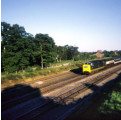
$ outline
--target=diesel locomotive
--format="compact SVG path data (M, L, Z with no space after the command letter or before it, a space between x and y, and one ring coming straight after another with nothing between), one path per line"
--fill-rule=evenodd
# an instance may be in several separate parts
M111 59L97 60L95 60L87 62L84 64L82 70L83 68L83 74L87 74L87 75L94 72L95 71L103 69L103 68L112 66L112 65L121 63L121 58L111 58Z

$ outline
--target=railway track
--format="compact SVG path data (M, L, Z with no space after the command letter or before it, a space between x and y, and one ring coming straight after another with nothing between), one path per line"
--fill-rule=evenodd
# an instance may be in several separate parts
M36 84L35 83L37 82L41 82L37 80L35 81L34 81L34 84L31 80L29 83L30 84L32 88L29 87L29 85L24 85L26 86L19 85L15 86L15 89L10 90L6 92L5 90L2 94L2 102L1 107L2 105L2 111L5 110L6 110L14 106L23 102L26 102L28 100L33 99L39 95L41 91L41 94L44 94L50 92L54 90L63 87L61 86L65 86L69 84L77 81L86 77L86 75L80 76L81 75L77 73L79 73L82 72L78 69L76 72L77 74L75 74L71 72L67 72L62 75L62 74L57 75L52 77L53 78L49 77L45 78L47 79L42 80L40 80L44 82L44 83L40 85ZM95 71L94 75L96 73ZM37 90L40 89L40 91Z
M72 72L67 72L65 73L61 74L63 73L54 76L42 78L35 80L30 81L23 83L15 85L13 90L12 86L11 88L10 86L11 90L10 88L9 91L5 91L7 90L4 88L2 88L2 92L4 92L4 94L11 94L11 96L14 91L14 95L16 91L17 92L19 91L17 90L21 90L21 91L18 92L23 92L22 89L23 91L24 89L24 93L25 95L25 89L27 91L28 90L29 92L29 88L26 87L29 85L36 88L37 87L43 87L49 85L47 84L43 84L45 85L41 84L42 85L37 84L40 80L42 82L45 83L45 82L50 84L53 83L53 82L56 78L56 81L61 80L63 80L64 77L68 77L67 78L71 77L75 77L77 75L72 73ZM22 84L26 85L24 86L22 86Z
M4 96L2 96L3 101L1 105L2 107L2 111L6 110L21 103L28 101L28 100L36 98L40 93L41 91L41 95L45 94L54 90L63 87L61 86L65 86L71 83L76 82L88 76L84 75L80 75L72 73L71 72L71 76L69 73L67 73L62 76L58 75L61 77L59 78L58 76L43 80L46 83L42 85L33 85L33 90L29 89L31 88L27 86L22 87L19 85L21 88L23 90L18 93L18 91L10 91L8 94L7 92L8 96L7 94L6 96L4 92ZM13 96L11 92L13 92L13 94L18 95L20 96ZM15 88L18 89L19 89L19 87ZM37 90L40 89L40 91ZM7 100L4 99L8 98L7 99ZM87 75L90 76L92 75ZM13 99L10 99L11 98Z
M56 108L61 105L65 104L69 101L73 99L74 99L75 95L76 97L77 95L82 93L86 90L90 89L92 87L97 85L98 83L107 78L112 74L120 70L121 68L120 67L116 68L113 70L107 71L109 72L102 75L100 75L83 83L84 84L80 85L77 87L65 93L63 93L63 94L56 97L49 101L48 101L45 103L41 105L36 107L37 108L30 109L32 110L25 112L27 113L21 114L22 115L16 117L17 120L27 120L34 119L32 120L37 119L41 119L41 117L45 114L49 112L51 112L52 109Z
M85 77L87 76L74 75L73 77L71 76L69 76L65 79L60 79L62 80L58 79L57 81L51 82L49 85L49 83L44 86L40 87L36 88L38 89L35 88L35 90L28 93L25 92L25 95L22 95L21 97L21 95L10 100L8 99L7 101L3 102L2 101L1 107L2 105L2 110L4 110L9 109L9 108L21 103L34 98L37 97L38 97L39 93L38 88L40 89L42 95L43 94L47 93L55 89L59 89L57 88L64 86L73 82L75 82L79 80L84 78Z

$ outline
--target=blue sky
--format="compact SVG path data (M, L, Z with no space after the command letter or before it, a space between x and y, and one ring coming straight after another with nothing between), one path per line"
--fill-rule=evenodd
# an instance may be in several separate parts
M78 46L80 52L88 51L107 50L121 50L121 0L1 0L1 21L4 21L11 24L16 24L16 23L25 28L27 32L32 34L35 35L38 33L49 34L54 40L57 46L58 45L62 45L62 46L67 44L69 45Z

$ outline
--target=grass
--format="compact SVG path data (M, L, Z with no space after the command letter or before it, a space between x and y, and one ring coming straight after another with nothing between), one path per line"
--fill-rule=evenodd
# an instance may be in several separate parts
M5 73L1 73L1 84L4 88L4 86L9 86L14 84L14 83L16 84L18 80L18 83L22 81L22 82L27 80L31 78L34 79L36 77L41 77L46 76L52 74L61 73L59 72L67 71L71 69L74 69L79 67L85 62L83 61L74 61L66 60L68 61L63 61L60 63L53 63L47 68L41 69L41 67L39 66L34 66L30 67L30 66L25 69L24 72L20 71L17 73L13 73L7 74L4 72Z
M16 80L16 81L20 79L23 79L21 75L11 74L1 77L1 85L2 83L6 83L10 80L14 80L12 81Z

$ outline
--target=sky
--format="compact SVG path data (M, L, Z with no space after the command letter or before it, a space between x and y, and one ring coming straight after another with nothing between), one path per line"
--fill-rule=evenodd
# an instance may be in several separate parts
M49 36L53 38L57 46L58 45L63 46L69 44L67 45L72 45L78 47L80 52L91 52L99 50L121 50L121 0L1 0L1 21L7 22L8 23L12 25L17 24L24 27L26 31L27 32L32 34L35 35L39 33L45 34L49 34Z

